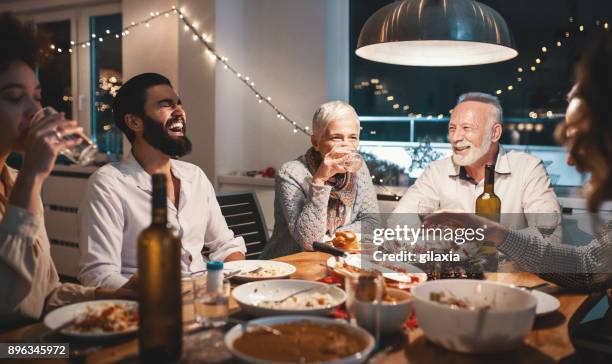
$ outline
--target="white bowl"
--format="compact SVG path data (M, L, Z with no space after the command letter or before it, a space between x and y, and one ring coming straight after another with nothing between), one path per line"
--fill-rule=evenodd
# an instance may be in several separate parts
M279 280L269 280L252 282L241 285L233 289L232 295L243 310L251 315L258 317L274 315L327 315L331 314L334 308L344 303L346 299L346 293L338 287L319 282L308 281L304 280L292 280L281 279ZM261 301L270 300L278 300L286 297L295 292L307 289L314 288L313 292L327 293L331 295L333 303L326 307L308 308L283 309L262 307L258 305ZM305 291L304 295L310 294Z
M331 361L321 362L317 362L320 364L355 364L365 362L368 357L374 348L375 344L374 338L366 331L358 327L351 326L345 322L327 318L307 316L301 316L295 315L293 316L280 316L256 319L248 322L248 324L257 325L272 325L305 320L326 325L343 326L354 332L352 336L363 337L367 343L366 348L360 352L348 357L343 358ZM225 338L225 345L233 355L243 362L258 364L275 364L280 363L271 361L259 359L253 357L245 354L235 349L233 344L243 333L243 326L239 324L235 326L226 333Z
M412 306L412 297L408 292L394 288L387 288L387 294L395 298L397 302L391 302L383 301L380 308L380 330L382 334L386 334L399 331L410 315ZM374 332L376 320L376 305L370 302L355 301L355 317L359 325L369 331Z
M537 301L533 295L527 291L501 283L475 280L450 279L427 282L412 289L416 317L427 338L433 342L450 350L468 353L496 353L510 350L520 345L532 327ZM443 292L453 295L458 298L466 298L475 305L493 304L491 308L474 310L453 308L430 300L431 292Z

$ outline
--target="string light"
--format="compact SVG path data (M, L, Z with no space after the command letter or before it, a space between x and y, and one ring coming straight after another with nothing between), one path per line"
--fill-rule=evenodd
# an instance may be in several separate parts
M130 29L143 25L147 28L151 27L150 21L162 16L167 17L172 14L177 14L184 24L184 30L193 32L193 41L199 40L206 48L206 54L213 60L217 60L222 63L224 70L229 70L253 92L256 94L258 103L263 104L264 102L276 112L279 119L292 123L294 133L300 131L306 135L310 135L308 126L302 127L283 113L276 105L272 103L272 99L269 95L264 99L259 91L255 89L255 82L251 81L248 76L243 79L241 73L237 72L228 62L228 58L220 56L212 46L209 41L211 36L205 33L198 34L197 29L199 26L198 22L190 23L184 13L184 9L178 10L173 5L172 8L163 12L151 12L149 18L142 20L138 22L132 21L129 26L122 28L120 32L113 33L108 29L104 31L108 35L112 34L117 38L128 36ZM70 41L70 45L83 48L90 47L91 45L90 41L78 42ZM59 48L52 44L50 48L58 53L62 53L63 49ZM97 34L91 34L91 39L98 39L99 42L103 42L103 38L95 36ZM370 81L374 84L380 82L376 78ZM72 48L68 48L68 52L72 53Z

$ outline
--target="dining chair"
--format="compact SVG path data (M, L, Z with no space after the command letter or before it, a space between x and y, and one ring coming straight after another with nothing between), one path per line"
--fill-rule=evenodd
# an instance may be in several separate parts
M263 250L268 240L268 233L262 212L255 192L240 192L222 193L217 195L218 202L229 229L233 231L236 236L243 237L246 245L246 259L257 259ZM202 252L206 257L210 251L205 246Z

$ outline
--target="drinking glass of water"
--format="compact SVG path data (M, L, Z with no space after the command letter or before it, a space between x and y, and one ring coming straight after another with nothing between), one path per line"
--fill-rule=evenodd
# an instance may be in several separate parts
M77 135L69 135L63 136L63 140L69 140L82 139L81 143L65 149L60 152L60 153L73 163L83 166L91 164L94 160L98 150L98 146L93 141L83 134ZM52 106L46 106L36 112L32 119L35 122L42 120L45 117L56 114L58 113Z

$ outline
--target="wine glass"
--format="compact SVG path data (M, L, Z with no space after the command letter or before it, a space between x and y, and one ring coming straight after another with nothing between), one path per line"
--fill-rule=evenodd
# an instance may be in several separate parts
M98 150L98 146L93 141L83 134L77 135L66 135L61 138L65 140L75 140L80 138L82 142L69 148L63 149L60 153L73 163L83 166L91 164L94 160ZM57 112L52 106L46 106L36 112L32 118L33 123L41 120L45 117L57 114Z

